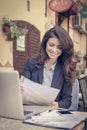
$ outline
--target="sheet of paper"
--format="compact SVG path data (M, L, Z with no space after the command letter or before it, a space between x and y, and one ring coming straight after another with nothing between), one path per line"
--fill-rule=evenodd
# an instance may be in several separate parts
M23 86L25 86L25 91L22 95L23 99L23 104L32 104L47 105L51 105L52 102L53 104L53 102L57 96L60 90L55 88L50 87L39 84L30 80L26 78L25 77L22 83L23 83Z

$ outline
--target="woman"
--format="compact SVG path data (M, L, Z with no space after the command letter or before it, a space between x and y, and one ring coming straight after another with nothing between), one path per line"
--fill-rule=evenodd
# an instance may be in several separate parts
M63 28L59 27L54 27L52 28L46 32L42 40L41 47L40 55L36 58L28 59L25 65L25 67L22 75L25 77L26 77L33 81L47 86L52 87L59 89L60 89L60 92L53 103L52 106L56 108L60 107L65 108L69 108L70 104L71 106L71 101L72 85L74 82L75 78L76 66L76 62L75 62L73 57L74 55L74 50L73 43L70 37L66 31Z

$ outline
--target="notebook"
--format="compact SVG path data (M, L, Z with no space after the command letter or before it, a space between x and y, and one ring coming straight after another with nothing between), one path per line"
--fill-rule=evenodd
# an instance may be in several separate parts
M30 116L39 112L40 112L39 108L38 110L34 109L28 110L24 110L23 105L22 99L22 95L20 89L19 73L16 71L1 71L0 74L0 116L5 117L17 119L26 119Z

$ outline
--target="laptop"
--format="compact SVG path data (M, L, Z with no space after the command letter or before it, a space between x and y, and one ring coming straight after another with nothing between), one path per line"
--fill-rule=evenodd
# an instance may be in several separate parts
M23 108L23 103L22 96L20 88L20 86L19 73L16 71L1 71L0 74L0 116L3 117L11 118L16 119L23 120L21 119L26 119L32 115L42 111L41 109L34 109L31 105L31 109L26 108L28 109L25 108L28 106L24 107Z

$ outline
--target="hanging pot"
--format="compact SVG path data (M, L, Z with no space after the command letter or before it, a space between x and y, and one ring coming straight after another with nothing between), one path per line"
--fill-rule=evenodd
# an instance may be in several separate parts
M6 23L2 25L2 31L5 33L9 33L10 31L10 25Z

